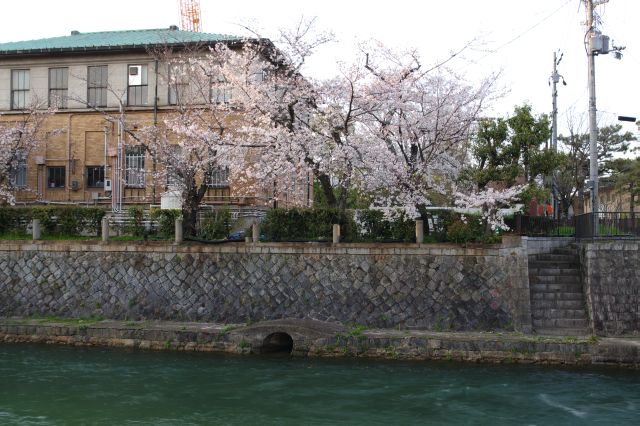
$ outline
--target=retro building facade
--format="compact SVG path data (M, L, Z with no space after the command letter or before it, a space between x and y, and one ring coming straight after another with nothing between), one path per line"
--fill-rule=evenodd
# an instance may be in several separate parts
M25 110L36 99L58 107L58 111L47 120L47 129L63 129L44 141L37 150L24 159L13 178L17 188L15 200L19 203L50 202L100 204L114 204L116 200L124 204L159 204L163 193L167 190L166 182L156 182L150 172L155 167L145 150L129 137L120 137L117 120L109 119L124 111L129 129L162 122L164 114L171 114L175 101L170 88L159 76L166 65L159 62L150 52L154 47L203 47L216 43L239 43L238 37L183 31L173 26L167 29L84 33L73 31L69 36L0 44L0 121L18 121ZM209 177L205 203L242 204L269 206L274 204L273 183L265 183L263 189L247 197L246 192L234 187L225 170L219 170ZM312 183L310 177L303 180L278 182L279 205L309 205L312 195ZM122 149L118 150L119 138Z

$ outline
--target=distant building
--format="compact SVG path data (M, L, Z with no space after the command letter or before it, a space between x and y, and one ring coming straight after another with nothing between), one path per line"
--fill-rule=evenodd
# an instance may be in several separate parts
M610 179L606 178L601 178L599 181L598 193L599 203L599 211L604 212L630 212L630 193L616 189ZM591 194L589 190L586 190L584 198L584 203L585 213L589 213L592 211L591 200ZM640 206L636 204L634 211L636 212L640 212Z

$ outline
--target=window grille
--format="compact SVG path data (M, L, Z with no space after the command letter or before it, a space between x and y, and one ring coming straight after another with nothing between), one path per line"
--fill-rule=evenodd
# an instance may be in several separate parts
M145 168L144 170L145 155L144 146L137 145L137 146L126 146L125 165L125 184L129 187L136 187L141 188L145 186Z
M16 160L15 165L12 171L12 182L13 186L19 188L23 188L27 186L27 172L26 153L19 149L16 153Z
M206 176L206 183L209 188L224 188L229 187L229 183L228 179L229 175L229 171L228 167L221 168L223 167L215 166Z

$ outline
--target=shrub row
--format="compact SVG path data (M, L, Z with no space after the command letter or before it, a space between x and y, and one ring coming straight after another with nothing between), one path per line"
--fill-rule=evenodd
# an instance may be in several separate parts
M269 210L261 226L264 239L268 241L330 241L332 237L332 224L340 224L342 242L415 242L415 221L401 214L394 220L385 220L383 212L376 210L360 210L341 212L336 209L306 209L293 208ZM476 242L493 243L500 237L484 235L484 228L480 216L464 215L447 210L425 212L422 217L425 223L425 242L453 242L457 243Z
M101 221L105 214L105 210L100 208L83 207L75 206L45 206L43 207L6 207L0 208L0 233L26 233L30 222L34 219L39 219L40 221L43 234L54 235L79 235L86 233L99 236L101 231Z

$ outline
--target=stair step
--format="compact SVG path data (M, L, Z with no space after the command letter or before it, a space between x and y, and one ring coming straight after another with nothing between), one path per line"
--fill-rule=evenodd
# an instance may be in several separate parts
M534 275L529 277L529 281L532 285L534 283L547 284L551 284L555 283L564 284L580 284L581 282L580 276L574 275Z
M588 329L584 328L537 328L533 331L538 335L559 336L583 336L591 334Z
M561 248L557 248L559 249L554 249L551 254L560 255L564 255L579 256L577 248L575 249Z
M543 319L537 319L533 318L533 325L535 329L542 328L548 329L555 328L571 328L575 329L580 328L588 328L587 318L571 319L565 318Z
M552 300L563 301L567 302L570 301L579 301L584 304L584 298L582 292L532 292L531 296L532 300Z
M584 310L584 302L581 298L579 299L568 300L558 299L539 299L533 298L531 302L533 310L542 309L580 309Z
M535 265L529 265L529 275L580 275L580 268L568 268L546 267L539 267Z
M579 257L575 254L551 254L548 253L544 254L538 254L531 260L536 261L544 261L565 262L579 262Z
M530 288L532 292L549 293L555 292L560 293L582 293L582 284L578 283L534 283L530 283Z
M548 319L586 319L586 315L583 309L533 309L532 313L534 320L537 319L541 320Z

